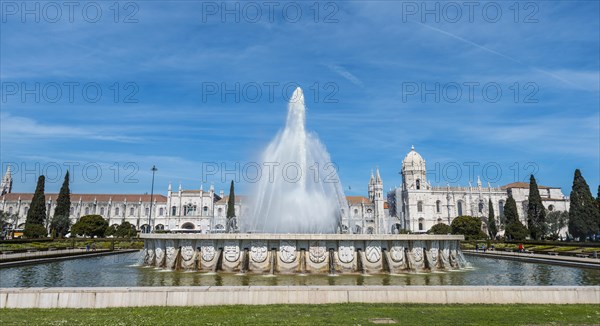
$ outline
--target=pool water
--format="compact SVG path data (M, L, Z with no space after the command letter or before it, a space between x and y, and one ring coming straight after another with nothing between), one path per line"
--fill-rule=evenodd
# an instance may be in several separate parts
M600 270L558 266L470 256L466 258L473 267L458 271L413 274L349 275L267 275L193 272L187 271L172 271L143 266L139 264L141 252L59 261L51 263L10 268L0 269L0 287L104 287L147 286L240 286L311 285L507 285L543 285L563 285L567 286L586 285L600 285Z

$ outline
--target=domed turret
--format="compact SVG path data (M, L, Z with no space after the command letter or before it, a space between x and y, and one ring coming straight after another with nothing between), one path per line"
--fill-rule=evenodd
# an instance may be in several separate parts
M425 189L427 185L426 180L426 163L422 156L417 152L415 150L413 145L411 151L407 154L402 163L402 176L404 189L417 189L415 190Z

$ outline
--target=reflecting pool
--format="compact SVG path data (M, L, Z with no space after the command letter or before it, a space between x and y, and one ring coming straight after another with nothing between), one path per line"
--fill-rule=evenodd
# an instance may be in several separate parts
M108 256L60 261L44 264L10 268L0 270L0 287L100 287L123 286L221 286L252 285L263 286L286 285L571 285L600 285L600 270L558 266L470 256L466 257L473 267L459 271L435 273L384 275L265 275L168 271L140 265L140 252Z

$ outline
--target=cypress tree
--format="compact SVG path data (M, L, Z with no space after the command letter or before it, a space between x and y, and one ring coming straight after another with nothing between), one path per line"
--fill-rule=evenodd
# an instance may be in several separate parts
M568 228L569 232L573 237L580 238L580 241L585 241L586 238L593 235L598 232L600 213L596 206L596 204L588 186L579 169L575 169L574 178L570 199L569 219Z
M40 175L38 179L36 189L32 199L30 207L27 214L26 220L26 224L33 224L44 225L46 217L46 211L44 190L45 182L45 175Z
M229 195L228 200L228 204L226 216L227 220L227 232L234 231L231 229L236 227L232 221L236 216L235 213L235 201L234 184L233 179L231 182Z
M510 240L524 240L526 237L528 232L524 225L520 222L517 208L515 200L510 195L505 204L504 213L506 221L505 236L507 238Z
M536 181L533 175L530 176L529 195L528 207L527 216L527 222L530 235L532 239L538 240L545 235L546 231L546 226L545 222L546 212L545 208L542 203L541 197L539 191Z
M57 205L54 212L54 216L70 216L70 208L71 204L70 200L69 177L69 173L68 169L65 175L64 180L57 198Z
M489 209L488 218L488 228L489 234L491 239L495 239L497 234L497 226L496 224L494 211L492 202L490 197L488 204Z

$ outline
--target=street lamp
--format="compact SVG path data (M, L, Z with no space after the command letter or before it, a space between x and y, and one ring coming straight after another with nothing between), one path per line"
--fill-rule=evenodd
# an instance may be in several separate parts
M154 164L152 168L151 169L152 173L152 177L151 196L150 201L151 201L149 217L148 218L148 226L147 233L150 233L151 231L151 222L153 203L153 197L154 179L155 173L157 170L157 169Z

